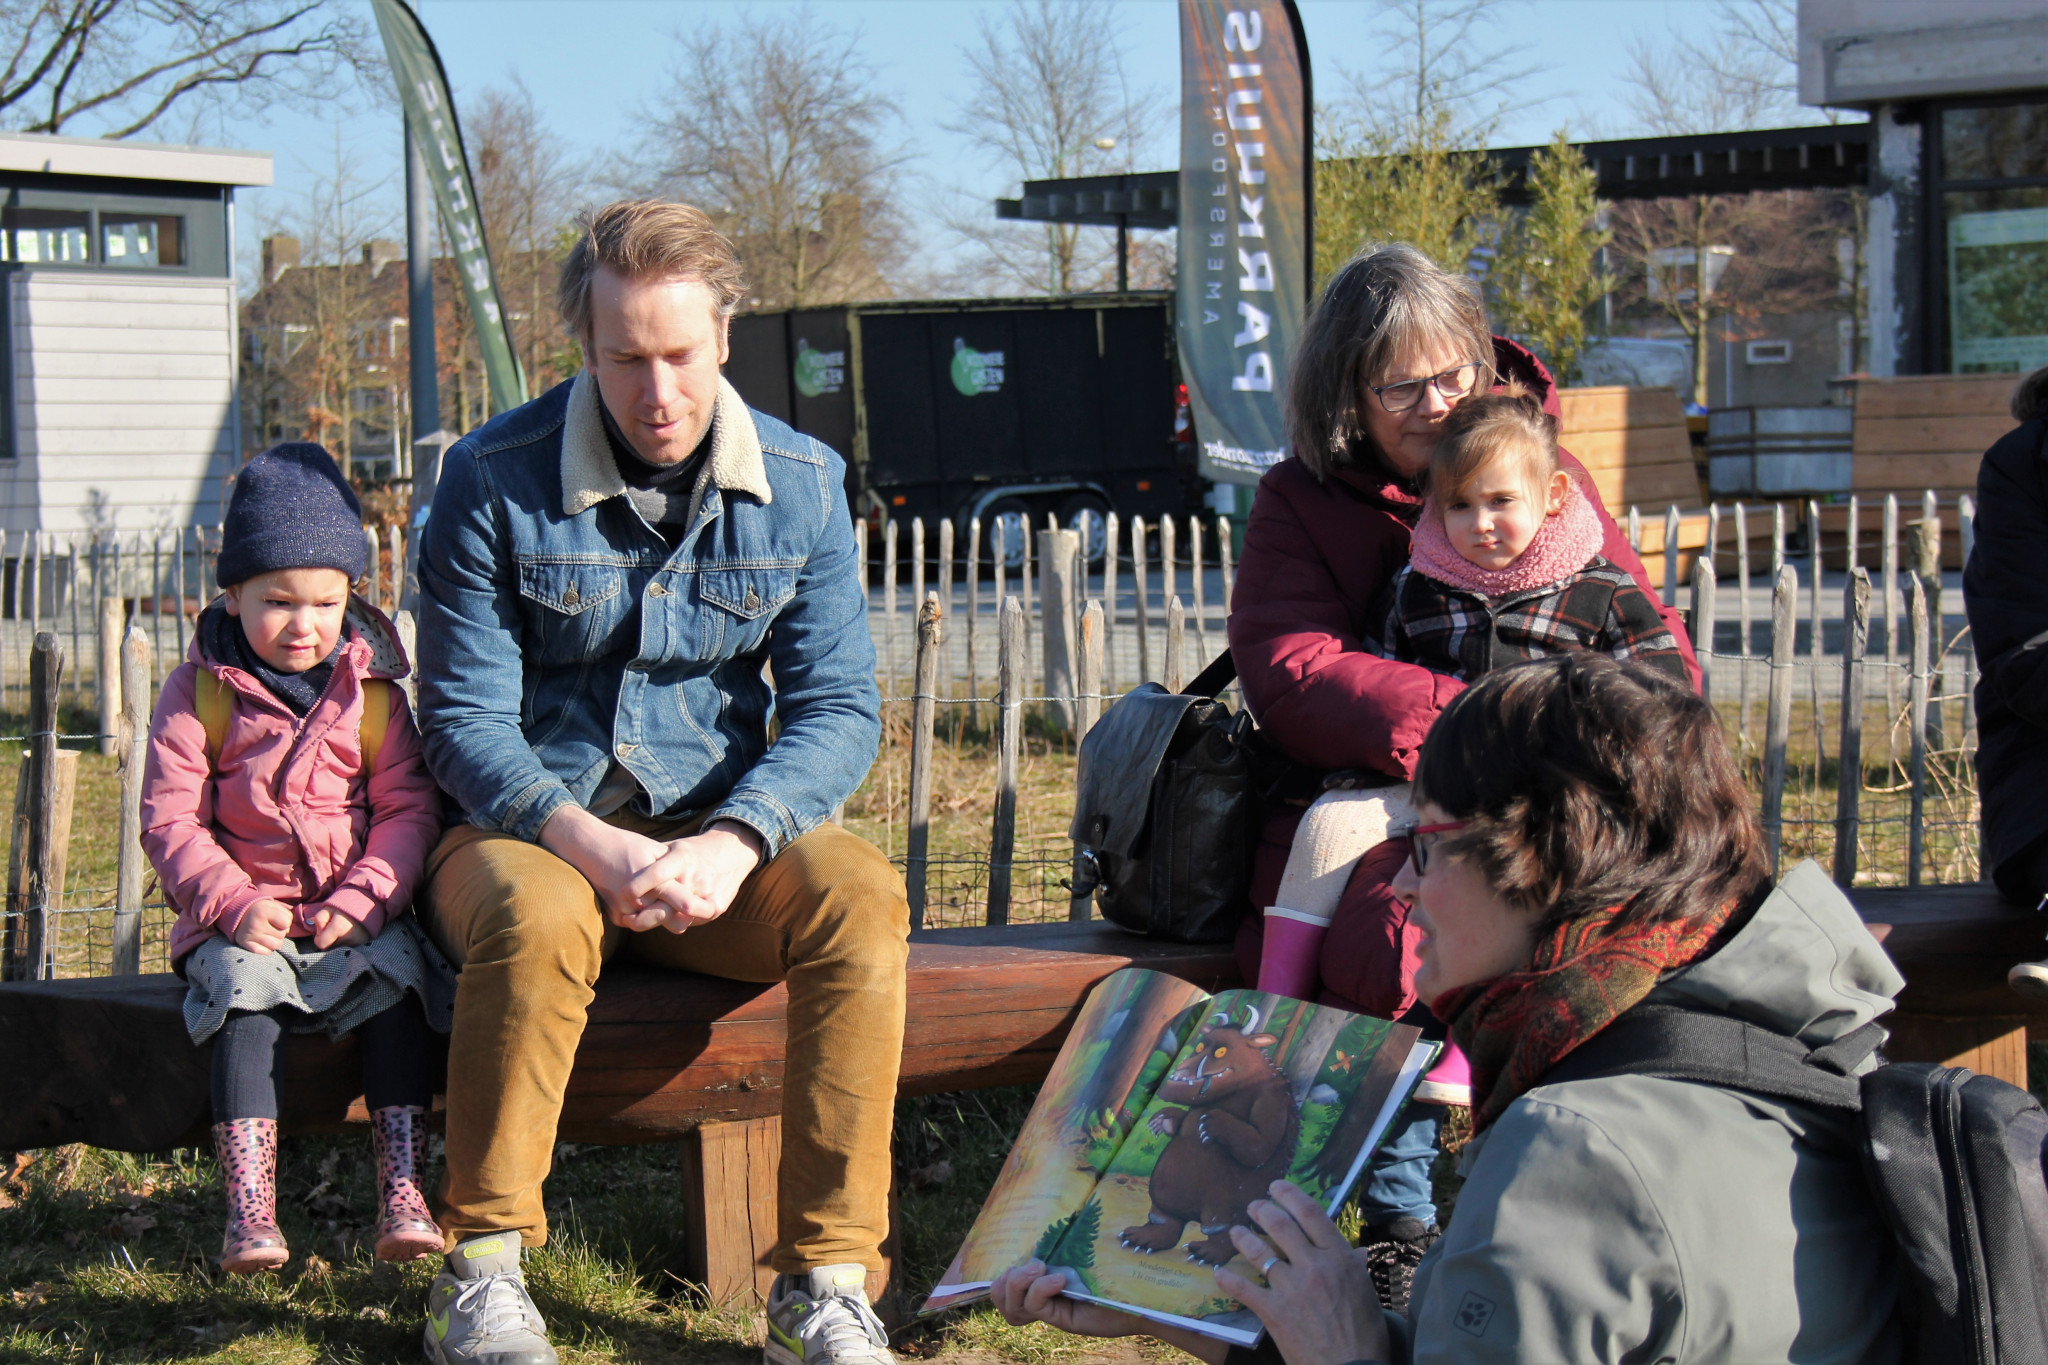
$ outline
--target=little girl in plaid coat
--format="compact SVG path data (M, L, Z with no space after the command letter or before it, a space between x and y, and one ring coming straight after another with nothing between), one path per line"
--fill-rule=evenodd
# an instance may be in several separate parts
M1376 653L1469 681L1508 664L1562 652L1592 650L1659 669L1690 686L1684 657L1670 630L1634 578L1599 555L1603 531L1587 494L1557 460L1558 424L1530 391L1512 384L1497 393L1470 398L1450 414L1428 470L1426 500L1412 540L1410 563L1396 574L1373 613L1366 646Z

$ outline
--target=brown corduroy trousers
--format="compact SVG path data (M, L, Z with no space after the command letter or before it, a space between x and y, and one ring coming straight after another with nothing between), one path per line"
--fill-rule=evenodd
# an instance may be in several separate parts
M893 1110L904 1029L908 915L903 881L879 849L829 823L802 836L750 876L722 918L679 935L660 929L635 934L608 925L592 887L571 866L535 843L462 825L447 832L429 861L424 922L460 972L447 1084L446 1174L436 1212L451 1244L485 1232L517 1230L529 1246L546 1240L543 1194L567 1082L601 965L621 948L639 962L751 982L788 982L788 1023L775 1269L782 1274L856 1261L878 1275L887 1223ZM679 838L694 826L624 818L618 821L658 839Z

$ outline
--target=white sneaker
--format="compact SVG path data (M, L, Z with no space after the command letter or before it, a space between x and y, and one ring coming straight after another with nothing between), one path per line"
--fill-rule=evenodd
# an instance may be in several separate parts
M521 1236L514 1231L480 1235L459 1243L445 1258L444 1268L431 1285L423 1344L427 1360L435 1365L558 1365L558 1356L546 1338L546 1325L525 1290L520 1265Z
M2048 1002L2048 961L2020 962L2008 971L2008 983L2016 992L2033 1000Z
M897 1365L883 1325L871 1308L864 1289L865 1268L857 1263L817 1267L805 1275L778 1275L769 1295L764 1361L769 1365Z

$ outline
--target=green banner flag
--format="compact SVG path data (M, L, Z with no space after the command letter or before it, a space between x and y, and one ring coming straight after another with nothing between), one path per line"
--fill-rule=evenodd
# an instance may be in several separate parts
M1181 0L1182 101L1176 316L1178 349L1199 445L1201 474L1221 482L1252 483L1288 453L1283 400L1289 355L1305 315L1312 236L1312 104L1307 43L1292 0Z
M400 0L371 0L405 113L418 139L475 327L495 413L505 411L527 401L525 380L507 326L482 225L479 206L444 69L431 40L414 11Z

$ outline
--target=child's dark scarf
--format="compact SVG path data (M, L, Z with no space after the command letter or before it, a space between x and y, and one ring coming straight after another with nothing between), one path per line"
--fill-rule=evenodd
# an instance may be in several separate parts
M1735 913L1735 901L1707 915L1673 922L1616 925L1621 906L1607 908L1558 924L1540 934L1530 965L1522 971L1448 990L1431 1002L1431 1010L1448 1025L1452 1038L1469 1059L1472 1075L1472 1119L1475 1132L1485 1129L1564 1057L1650 993L1661 975L1708 954Z
M239 668L253 676L301 718L307 716L325 692L342 649L346 647L348 632L345 628L332 653L324 660L301 673L283 672L267 664L249 642L239 619L228 615L222 602L216 602L202 615L199 626L203 650L213 663Z

